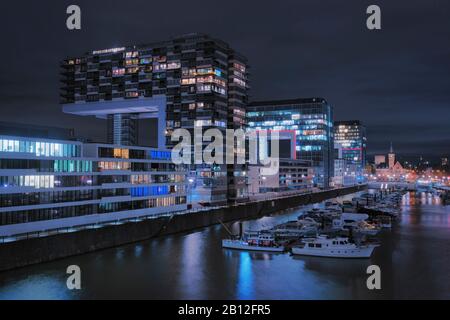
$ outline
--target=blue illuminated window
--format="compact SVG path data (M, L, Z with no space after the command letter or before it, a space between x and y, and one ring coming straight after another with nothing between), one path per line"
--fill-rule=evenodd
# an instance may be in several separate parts
M154 150L150 151L150 158L153 159L166 160L170 160L171 158L171 152L169 151L163 151Z
M134 197L154 196L161 195L165 195L169 194L169 186L165 185L167 186L155 186L135 187L131 188L131 196Z

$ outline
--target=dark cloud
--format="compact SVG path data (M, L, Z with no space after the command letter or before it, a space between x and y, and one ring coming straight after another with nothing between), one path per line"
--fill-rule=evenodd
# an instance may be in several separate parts
M277 99L297 97L323 96L334 106L336 120L360 119L368 126L369 152L381 152L392 139L399 153L439 155L450 151L450 76L450 3L446 0L375 1L382 9L382 31L368 31L365 26L365 9L374 1L358 0L349 1L319 0L242 1L230 0L222 3L207 0L175 1L120 0L98 1L76 0L82 11L82 31L68 31L65 27L65 8L74 1L44 1L12 1L4 5L0 27L3 45L0 54L2 69L0 76L0 105L3 121L18 121L78 128L79 134L100 140L104 138L103 122L95 119L84 119L62 114L59 105L59 60L94 49L163 40L175 35L193 32L203 32L226 41L249 58L252 72L252 99Z
M371 141L370 146L369 154L381 154L386 153L389 149L391 141L397 152L401 149L401 153L406 155L429 156L433 157L436 155L448 155L450 152L449 148L450 144L450 137L448 134L448 126L444 125L440 126L430 126L418 123L407 125L402 124L386 125L373 125L368 133L368 140Z

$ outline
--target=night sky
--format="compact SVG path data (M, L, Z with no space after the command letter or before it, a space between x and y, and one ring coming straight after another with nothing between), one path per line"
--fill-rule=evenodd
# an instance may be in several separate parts
M251 100L321 96L334 106L335 120L359 119L367 125L369 154L386 152L392 140L397 153L405 155L419 155L438 156L450 153L450 0L394 1L366 0L344 1L329 0L261 1L248 0L206 1L152 1L148 0L96 1L60 1L41 0L8 2L3 4L0 26L2 34L0 92L1 121L7 121L75 128L78 135L99 140L104 140L106 125L102 120L65 115L59 109L59 63L63 58L79 55L89 50L165 40L172 36L194 32L202 32L223 40L248 57L251 67ZM69 31L66 27L66 6L78 3L82 12L82 31ZM366 28L366 7L371 4L380 5L382 12L382 30L371 31Z

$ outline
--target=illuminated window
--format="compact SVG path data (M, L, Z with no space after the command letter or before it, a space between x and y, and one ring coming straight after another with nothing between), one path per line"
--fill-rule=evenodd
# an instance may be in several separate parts
M141 58L140 60L140 64L148 64L152 63L152 58Z
M177 69L181 67L181 66L180 62L169 62L167 65L167 69L169 70L173 69Z
M139 96L139 93L136 91L128 91L130 92L126 92L126 97L129 98L134 98Z
M117 68L112 70L113 74L114 75L121 75L125 74L125 68Z

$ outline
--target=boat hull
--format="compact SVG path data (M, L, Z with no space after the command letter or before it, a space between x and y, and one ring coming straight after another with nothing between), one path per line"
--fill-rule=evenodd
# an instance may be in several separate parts
M360 230L359 232L362 234L370 236L374 236L378 234L381 231L377 229L378 230L369 230L365 229L367 230Z
M374 249L377 246L364 246L366 247L361 247L349 249L317 249L294 247L292 248L292 252L294 255L298 255L313 256L322 257L345 258L370 258Z
M285 251L284 247L281 246L277 247L272 247L260 246L248 245L246 242L237 240L222 240L222 248L241 250L257 251L274 252L283 252Z

